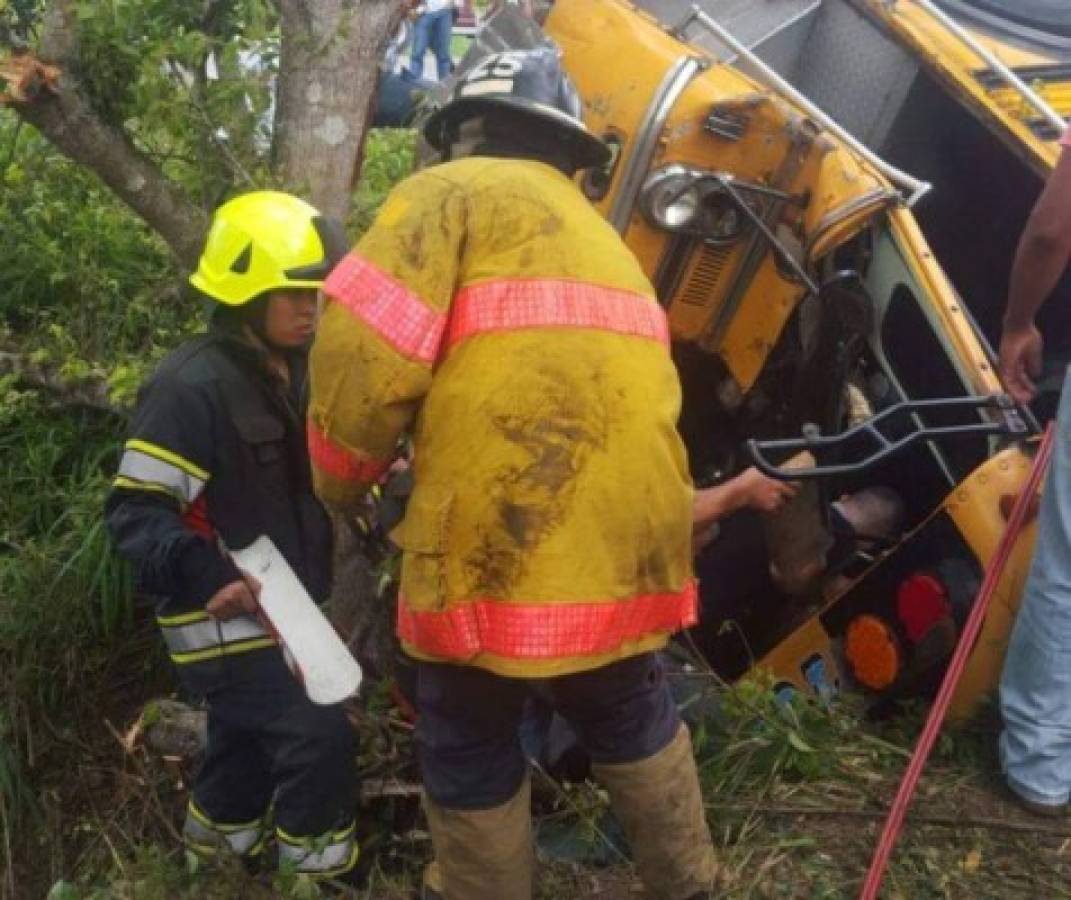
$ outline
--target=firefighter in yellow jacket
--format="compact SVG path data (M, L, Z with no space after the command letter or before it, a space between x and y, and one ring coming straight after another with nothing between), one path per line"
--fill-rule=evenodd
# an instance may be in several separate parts
M609 151L582 125L578 97L551 48L492 55L460 80L449 102L428 121L426 136L448 161L408 178L391 193L372 228L325 282L328 305L313 349L309 439L317 491L328 504L348 509L390 464L401 434L413 436L414 491L397 539L404 550L397 628L405 650L418 661L416 747L426 787L426 808L447 899L529 898L532 868L528 777L516 730L531 680L541 679L582 739L627 834L641 876L653 895L670 900L707 896L716 868L689 736L674 707L657 655L671 633L696 622L696 590L690 565L692 490L677 430L680 388L669 354L666 318L636 259L570 180L578 169L606 163Z

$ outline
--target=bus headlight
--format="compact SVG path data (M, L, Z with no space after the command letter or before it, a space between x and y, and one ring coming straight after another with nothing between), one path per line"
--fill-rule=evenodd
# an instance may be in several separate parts
M657 171L649 177L641 192L641 208L644 214L653 225L671 231L687 230L694 221L700 208L700 174L677 164Z
M656 227L672 232L691 234L712 244L729 244L738 239L748 225L749 214L761 215L761 207L751 199L734 198L725 186L727 182L733 183L739 191L752 191L755 187L745 183L733 181L730 175L698 170L674 164L651 173L640 194L640 207L649 223ZM741 208L742 202L748 204L748 211Z

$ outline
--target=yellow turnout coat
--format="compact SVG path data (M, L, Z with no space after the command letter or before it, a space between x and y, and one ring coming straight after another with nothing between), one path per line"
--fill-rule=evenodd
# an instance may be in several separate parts
M696 621L696 598L690 560L691 486L677 424L681 391L668 351L668 325L650 284L625 244L564 175L540 162L474 157L440 165L411 176L391 193L373 226L324 284L329 300L312 353L309 439L317 491L327 504L343 509L356 502L392 461L402 432L413 434L415 485L405 520L394 535L404 551L397 628L406 651L418 658L474 665L508 676L538 677L567 674L661 647L669 634Z

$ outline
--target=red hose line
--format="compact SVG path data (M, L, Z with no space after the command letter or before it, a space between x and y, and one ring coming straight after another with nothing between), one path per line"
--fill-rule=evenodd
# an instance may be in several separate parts
M874 853L860 896L860 900L876 900L886 868L923 769L935 743L955 690L980 630L990 603L1025 521L1030 502L1038 488L1051 456L1054 431L1051 422L1045 432L1025 485L1017 499L1000 542L986 569L985 576L926 722L898 790Z

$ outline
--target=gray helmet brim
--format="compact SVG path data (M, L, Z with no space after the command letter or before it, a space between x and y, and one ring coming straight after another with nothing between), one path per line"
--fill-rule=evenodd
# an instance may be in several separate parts
M606 144L570 116L554 107L521 97L503 96L457 98L449 102L430 116L424 127L424 135L429 144L437 150L443 151L447 142L447 132L468 119L504 108L514 109L541 119L556 130L569 142L572 157L578 169L604 166L610 161L611 153Z

